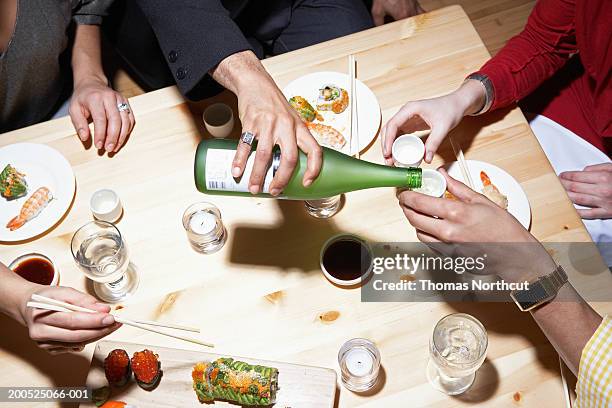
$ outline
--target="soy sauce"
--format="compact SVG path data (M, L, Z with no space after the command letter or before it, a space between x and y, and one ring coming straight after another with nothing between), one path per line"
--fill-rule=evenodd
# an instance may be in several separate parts
M367 247L356 239L340 239L330 244L323 255L323 266L328 273L337 279L347 281L357 279L366 273L370 267L372 262L372 257Z
M34 258L27 259L19 263L13 270L16 273L25 279L31 282L44 285L49 285L52 283L54 275L54 266L48 261L41 258L34 257Z

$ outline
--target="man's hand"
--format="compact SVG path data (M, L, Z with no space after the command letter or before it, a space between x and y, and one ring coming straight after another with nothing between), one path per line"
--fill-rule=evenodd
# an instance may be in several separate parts
M28 328L29 334L32 340L36 341L39 347L53 354L82 350L85 344L96 341L118 329L121 325L115 322L113 316L109 314L110 310L109 306L98 302L94 297L67 287L45 287L37 285L22 302L21 310L22 318ZM51 298L98 311L98 313L70 312L54 312L25 307L32 293L39 294Z
M585 167L583 171L574 171L564 172L559 175L561 182L566 190L569 197L575 204L591 208L577 210L580 216L585 219L607 219L612 218L612 163L609 162Z
M280 90L253 53L248 50L230 56L221 62L211 73L214 79L222 85L236 94L238 98L239 113L243 132L252 132L257 140L257 148L255 160L249 182L249 190L253 195L261 192L267 170L270 164L274 146L279 144L281 151L281 162L270 186L270 194L275 196L281 193L289 181L298 162L298 147L308 155L308 163L303 179L303 186L309 186L318 175L322 164L322 149L310 133L295 111L291 107ZM242 176L251 150L247 144L240 143L233 162L232 174L235 178Z
M379 26L384 24L384 19L387 14L395 20L399 20L420 14L425 12L417 0L374 0L372 7L372 15L375 25Z
M127 103L127 99L112 89L102 80L91 77L76 84L71 100L69 112L73 125L80 139L85 142L91 137L88 122L91 118L94 125L94 145L99 149L104 149L108 152L117 152L125 142L127 137L134 127L135 119L131 110L119 112L118 104Z

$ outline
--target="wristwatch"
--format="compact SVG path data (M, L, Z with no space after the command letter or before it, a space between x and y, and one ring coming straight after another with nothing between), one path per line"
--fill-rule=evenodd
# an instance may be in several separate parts
M537 307L554 299L563 285L569 281L566 273L560 264L551 274L540 277L536 280L528 283L528 288L523 290L514 290L509 294L521 311L525 312Z
M477 73L473 73L468 76L464 81L471 80L475 80L481 83L484 88L485 94L485 101L483 107L478 111L469 115L470 116L475 116L480 115L487 112L490 108L493 102L494 96L494 90L493 85L489 77L483 74Z

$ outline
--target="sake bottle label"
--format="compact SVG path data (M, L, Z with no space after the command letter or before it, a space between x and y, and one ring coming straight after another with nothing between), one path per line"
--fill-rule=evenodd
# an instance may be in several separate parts
M211 148L207 150L206 157L205 173L206 185L208 190L213 190L237 192L249 192L248 187L255 159L255 151L250 153L243 175L237 179L233 177L231 173L233 160L236 150L220 149ZM276 151L273 156L272 164L268 169L265 176L262 192L269 193L270 185L280 163L280 154Z

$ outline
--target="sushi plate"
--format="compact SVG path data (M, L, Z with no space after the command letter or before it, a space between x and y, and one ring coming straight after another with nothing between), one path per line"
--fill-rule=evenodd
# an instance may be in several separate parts
M364 83L357 79L355 88L357 109L359 144L359 152L364 151L377 136L381 123L381 109L375 94ZM330 84L349 90L350 79L348 75L339 72L323 71L305 75L294 80L285 87L283 92L287 99L296 96L302 96L315 108L319 93L319 89L324 86ZM341 133L347 141L340 151L346 154L355 154L357 144L353 148L354 152L350 152L349 133L349 107L343 113L337 114L330 111L323 111L319 112L325 119L321 122L315 119L315 123L320 123L331 126Z
M531 223L531 214L530 205L526 194L517 180L504 170L492 164L475 160L465 160L476 191L481 192L483 185L480 176L480 171L485 171L488 175L492 182L498 189L503 194L508 198L508 211L528 230ZM464 179L458 162L453 162L446 166L449 175L454 178L467 184Z
M30 143L17 143L0 148L0 172L8 163L25 175L28 188L26 195L18 199L7 201L4 197L0 197L0 242L18 242L38 236L54 226L59 221L60 221L71 205L75 192L76 186L75 177L71 166L65 157L56 150L46 145ZM12 231L5 227L9 220L18 215L25 201L40 187L48 187L54 198L38 216L27 222L19 229Z
M279 370L276 403L269 407L284 408L288 407L295 408L333 408L335 399L337 376L334 370L326 368L216 354L215 353L167 348L148 345L109 341L97 342L86 382L87 387L96 389L107 385L103 365L104 359L113 349L124 349L131 357L134 352L149 349L158 355L163 374L159 383L152 391L145 391L138 386L133 378L124 386L119 388L112 388L110 399L122 401L140 408L181 407L236 407L240 406L224 401L215 401L209 404L200 404L193 388L191 375L193 366L198 362L212 361L222 357L229 357L252 364L274 367ZM80 406L95 408L94 403L87 403Z

